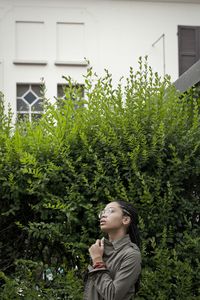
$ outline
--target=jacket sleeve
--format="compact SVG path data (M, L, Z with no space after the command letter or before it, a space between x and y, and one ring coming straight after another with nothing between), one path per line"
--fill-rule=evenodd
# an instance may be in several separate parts
M91 278L96 289L103 299L108 300L120 300L124 299L124 297L130 290L134 290L134 286L136 282L141 271L141 257L140 252L133 252L127 254L122 261L121 265L115 275L115 279L112 279L109 273L109 270L103 269L96 269L89 271L89 275Z

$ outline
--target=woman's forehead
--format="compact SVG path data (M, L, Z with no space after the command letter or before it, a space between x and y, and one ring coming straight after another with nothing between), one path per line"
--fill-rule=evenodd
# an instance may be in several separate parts
M110 208L119 208L119 204L116 202L112 202L106 205L105 209Z

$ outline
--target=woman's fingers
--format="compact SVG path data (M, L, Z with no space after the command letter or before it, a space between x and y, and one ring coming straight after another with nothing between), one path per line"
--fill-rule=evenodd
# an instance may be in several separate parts
M101 245L101 241L98 239L97 239L95 244L100 247Z

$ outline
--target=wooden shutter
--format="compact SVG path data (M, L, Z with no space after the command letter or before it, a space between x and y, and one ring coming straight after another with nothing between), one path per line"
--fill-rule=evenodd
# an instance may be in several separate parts
M179 56L179 76L183 73L189 68L198 60L200 59L200 27L194 26L178 26L178 36Z

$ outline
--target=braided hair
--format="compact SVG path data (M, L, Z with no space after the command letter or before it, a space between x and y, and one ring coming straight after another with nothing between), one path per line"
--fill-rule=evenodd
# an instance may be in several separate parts
M138 247L139 249L140 247L140 239L138 227L137 228L138 222L138 215L136 209L129 203L121 200L117 200L114 202L118 203L118 204L122 210L124 215L128 215L131 219L130 225L129 225L127 233L129 234L131 242L135 243ZM137 293L140 287L140 281L141 275L140 275L135 285L135 293Z
M130 216L131 220L128 230L127 234L128 233L132 242L135 243L140 249L140 242L139 231L137 227L138 223L138 215L136 210L130 203L120 200L116 200L118 201L114 201L119 205L122 210L124 215L126 215Z

